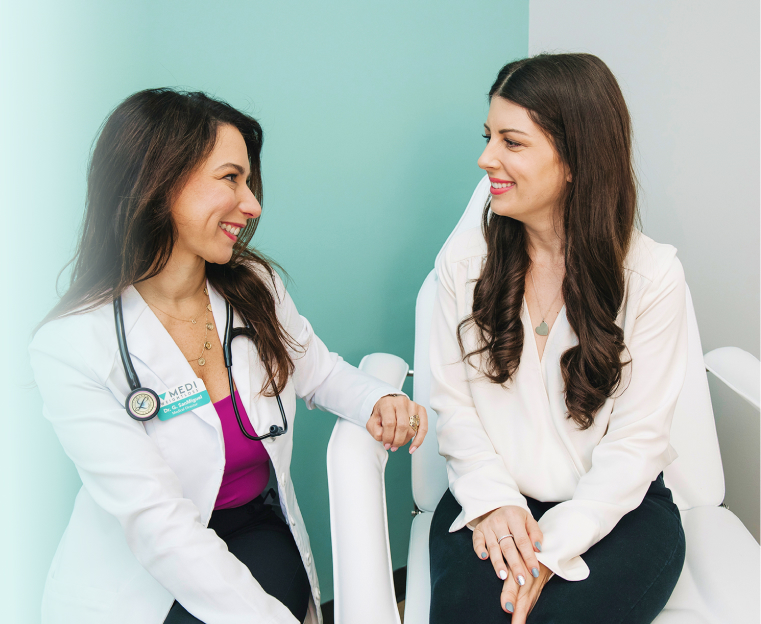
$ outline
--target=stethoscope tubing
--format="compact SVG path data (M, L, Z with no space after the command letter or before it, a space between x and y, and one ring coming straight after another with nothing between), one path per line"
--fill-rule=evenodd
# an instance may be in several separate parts
M156 416L159 410L158 404L159 400L158 395L151 389L142 387L130 356L127 344L123 315L121 296L117 296L113 302L117 341L121 360L131 391L125 402L125 408L129 416L137 421L144 422ZM273 381L272 385L283 423L282 427L275 425L271 426L268 433L262 436L253 436L246 431L241 418L235 398L235 391L232 373L232 356L231 343L234 338L245 334L245 329L233 327L233 317L231 305L225 300L226 320L223 347L223 353L224 363L227 370L232 406L241 432L248 440L257 441L277 437L284 434L288 431L288 425L282 401ZM139 416L130 409L130 403L134 395L147 394L155 398L156 408L154 412L144 417Z

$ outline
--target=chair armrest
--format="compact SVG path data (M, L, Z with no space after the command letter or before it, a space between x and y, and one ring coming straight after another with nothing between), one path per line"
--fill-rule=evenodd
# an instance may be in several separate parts
M705 365L707 370L712 373L721 381L756 408L761 408L761 389L760 385L761 363L751 354L736 347L723 347L711 351L704 356Z
M327 458L334 584L334 611L336 624L401 624L396 602L388 532L384 476L388 455L381 443L377 441L363 428L343 419L338 418L328 445ZM408 366L404 360L389 354L375 353L365 357L360 364L360 369L400 389L407 375Z
M364 356L359 365L359 369L401 390L408 373L409 367L405 360L395 355L383 353L373 353Z

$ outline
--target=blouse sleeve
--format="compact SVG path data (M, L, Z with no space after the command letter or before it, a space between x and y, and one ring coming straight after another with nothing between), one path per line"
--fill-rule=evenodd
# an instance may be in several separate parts
M623 356L630 359L614 404L606 433L592 452L592 467L579 481L571 500L558 504L543 515L538 523L544 535L543 550L537 557L548 568L566 580L574 581L586 578L590 572L580 556L609 533L623 516L640 505L651 483L677 456L669 444L670 427L677 400L685 378L687 362L687 333L685 280L680 262L673 254L650 283L645 282L631 337L627 339Z
M438 288L432 320L430 348L431 386L431 406L437 414L437 434L440 455L445 456L450 490L463 509L450 528L450 533L459 530L478 517L502 506L513 505L529 510L527 504L501 457L496 451L478 416L471 392L457 337L457 328L460 321L454 287L453 269L445 250L437 262Z
M331 352L314 332L308 320L299 314L293 301L278 276L276 282L280 321L287 332L303 348L290 351L295 367L293 378L296 394L304 400L309 410L315 407L351 421L364 428L377 401L384 396L391 394L401 394L400 390L360 370L344 361L338 354Z

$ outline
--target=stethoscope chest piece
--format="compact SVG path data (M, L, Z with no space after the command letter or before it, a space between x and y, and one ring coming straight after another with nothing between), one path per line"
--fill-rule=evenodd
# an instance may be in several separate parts
M127 397L125 402L125 406L128 413L133 419L140 421L146 421L151 419L156 416L160 408L160 401L158 396L153 390L143 387L139 387L131 392Z

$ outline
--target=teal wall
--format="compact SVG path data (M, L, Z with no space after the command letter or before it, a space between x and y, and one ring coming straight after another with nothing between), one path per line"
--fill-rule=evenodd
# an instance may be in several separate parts
M284 266L292 278L289 287L297 305L329 347L355 365L366 352L385 351L412 360L414 302L416 294L443 240L456 222L482 172L476 166L486 108L485 93L503 62L527 54L528 0L439 1L358 3L346 1L217 4L193 1L94 2L49 0L4 6L0 23L2 83L0 190L5 301L0 316L6 336L0 359L5 433L0 439L2 494L0 622L36 623L45 573L70 514L79 479L42 414L25 352L31 329L55 300L55 276L73 249L83 208L86 162L93 138L109 110L128 94L146 87L171 85L208 91L254 114L266 129L263 158L264 216L254 244ZM325 601L333 596L325 453L335 417L301 406L297 415L293 478L313 545ZM392 552L395 568L405 564L412 505L407 452L393 454L386 470Z

